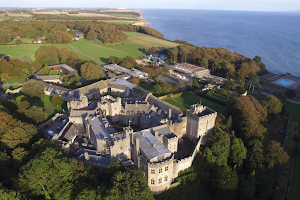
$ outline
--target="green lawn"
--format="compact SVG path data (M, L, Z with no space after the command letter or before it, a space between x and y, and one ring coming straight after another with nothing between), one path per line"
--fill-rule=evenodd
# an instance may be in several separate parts
M264 95L255 91L252 93L252 89L250 92L249 90L247 94L250 96L252 96L259 101L262 101L266 99L266 95Z
M21 78L10 78L5 80L4 80L0 82L0 84L12 84L18 82L19 82L23 83L24 82L19 79Z
M66 103L64 103L62 107L58 107L58 108L52 104L51 99L51 97L47 95L43 96L45 97L39 98L34 98L29 101L35 104L38 104L40 106L54 110L61 111L62 111L63 108L66 108Z
M206 106L214 110L223 115L226 115L226 107L220 105L211 101L194 94L188 94L186 95L182 95L181 97L175 98L176 100L184 103L188 105L191 105L196 104L201 102L201 104Z
M150 84L145 84L137 86L139 87L149 92L149 93L153 93L153 90L154 86L151 82Z
M185 111L189 109L189 108L185 106L180 103L177 103L179 102L172 100L174 99L168 99L164 100L164 101L173 105L181 109L185 110Z
M135 92L141 95L145 94L144 93L142 90L138 89L134 89Z
M3 54L11 56L11 58L18 58L22 56L26 56L30 58L32 61L35 60L34 57L36 51L39 47L44 46L50 46L52 45L50 44L23 44L21 45L0 45L0 54ZM51 46L56 46L58 48L65 48L69 50L69 51L73 51L75 50L65 44L56 44ZM86 59L86 57L81 55L80 58L85 59Z
M7 89L9 89L13 90L18 88L22 86L9 86L11 87L6 87L0 88L0 91L4 93L5 93Z
M84 39L68 44L73 47L96 60L107 63L109 57L112 56L120 58L123 58L129 55L135 58L141 57L145 55L143 50L145 49L146 51L153 46L170 47L177 46L179 44L168 41L150 36L145 34L134 32L123 32L129 36L127 41L121 43L111 44L104 44L99 41L91 41ZM0 45L0 54L3 54L11 56L11 58L18 58L22 56L26 56L34 60L34 56L37 49L41 46L50 46L52 45L58 48L65 48L71 51L76 51L66 44L25 44L15 45L13 40L11 45ZM91 59L80 53L80 59L90 60ZM27 40L31 40L25 38L24 41Z
M20 39L24 45L24 43L32 44L33 43L32 40L34 39L26 38L20 38ZM14 40L12 41L5 44L16 44L16 40Z

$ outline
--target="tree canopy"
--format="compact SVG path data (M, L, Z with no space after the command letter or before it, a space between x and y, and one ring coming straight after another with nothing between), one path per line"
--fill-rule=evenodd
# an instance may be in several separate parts
M33 79L30 79L24 83L21 91L26 94L31 98L36 97L40 98L44 96L45 95L44 88L45 90L45 85L42 81L38 81Z

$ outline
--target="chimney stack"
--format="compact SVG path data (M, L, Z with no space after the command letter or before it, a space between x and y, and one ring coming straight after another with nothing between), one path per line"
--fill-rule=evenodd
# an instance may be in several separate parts
M156 145L154 142L152 145L155 149Z
M172 113L172 111L169 107L168 118L171 119Z

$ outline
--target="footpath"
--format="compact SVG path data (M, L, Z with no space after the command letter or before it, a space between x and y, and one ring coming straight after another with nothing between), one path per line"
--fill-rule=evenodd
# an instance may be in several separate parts
M67 45L75 50L81 54L91 59L92 60L93 60L98 63L100 64L104 64L103 63L97 60L96 60L93 58L89 56L78 50L72 46L68 44Z

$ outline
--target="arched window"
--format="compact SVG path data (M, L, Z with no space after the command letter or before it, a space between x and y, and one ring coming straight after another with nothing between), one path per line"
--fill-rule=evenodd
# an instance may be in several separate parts
M163 183L162 182L162 178L159 178L159 184Z
M164 181L167 182L168 180L168 176L165 176L165 177Z
M151 181L151 185L154 185L155 183L155 181L152 177Z

